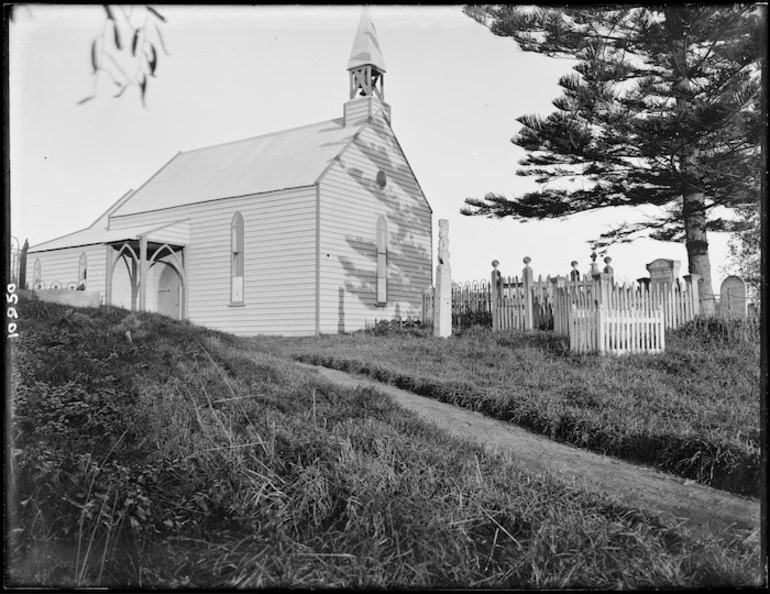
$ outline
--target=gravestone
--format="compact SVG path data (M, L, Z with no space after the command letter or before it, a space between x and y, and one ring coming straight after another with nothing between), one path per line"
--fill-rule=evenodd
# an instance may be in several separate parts
M747 290L745 281L739 276L732 275L725 278L721 285L720 296L719 312L721 316L733 318L746 317L748 312L747 301Z
M436 276L436 286L435 291L433 335L440 337L450 337L452 330L452 293L451 270L449 262L450 257L448 249L448 220L442 218L439 222L438 261Z
M677 281L681 265L680 261L660 258L646 265L648 271L650 276L650 285L653 286L663 284L673 285Z

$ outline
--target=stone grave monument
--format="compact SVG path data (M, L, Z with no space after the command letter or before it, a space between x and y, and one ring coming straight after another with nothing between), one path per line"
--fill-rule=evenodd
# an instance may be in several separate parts
M649 282L652 287L663 284L672 285L678 280L681 263L677 260L659 258L646 265L649 275Z
M745 281L739 276L732 275L724 279L721 285L720 292L719 314L724 317L733 318L737 318L746 317L748 312L747 301L747 289Z

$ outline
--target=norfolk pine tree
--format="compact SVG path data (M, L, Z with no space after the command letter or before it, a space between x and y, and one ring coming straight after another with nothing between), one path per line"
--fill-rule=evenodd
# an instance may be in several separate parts
M602 234L594 244L599 249L644 235L663 241L683 241L687 249L689 272L701 276L701 311L713 314L714 306L707 232L732 230L732 210L759 203L762 166L760 147L762 132L760 62L762 57L764 16L755 5L672 5L637 7L622 5L534 8L466 5L465 12L497 35L512 37L523 50L579 60L573 72L559 79L564 94L552 102L558 110L545 118L526 114L516 120L524 126L511 141L527 151L517 175L534 176L539 189L511 199L490 192L483 199L467 198L462 214L521 220L555 218L608 207L653 205L661 212L648 222L623 223Z

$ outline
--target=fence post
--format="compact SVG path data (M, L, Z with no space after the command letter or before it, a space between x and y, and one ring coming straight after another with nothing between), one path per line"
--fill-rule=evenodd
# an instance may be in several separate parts
M693 317L698 317L700 312L700 304L699 285L700 275L696 274L683 275L684 280L689 286L692 303L692 307Z
M499 311L498 309L502 301L500 277L501 279L501 272L496 268L500 265L498 260L493 260L492 264L493 270L491 274L490 297L490 301L492 316L493 330L498 330L500 325L499 318Z
M578 262L574 260L570 263L572 269L569 274L569 281L580 281L580 273L578 269Z
M665 351L665 325L664 321L663 308L661 304L658 311L658 321L657 325L659 333L659 347L661 352Z
M606 265L603 271L604 273L609 275L611 285L614 281L614 268L611 266L612 258L608 256L603 259Z
M524 330L533 330L533 272L529 264L531 258L526 256L523 260L525 266L522 272L522 279L524 298Z
M596 309L596 333L597 349L600 354L604 352L605 349L604 344L604 324L605 318L604 314L605 308L604 304L599 304Z
M592 275L593 281L593 297L598 304L603 304L608 305L609 301L611 281L611 275L607 273L595 273Z

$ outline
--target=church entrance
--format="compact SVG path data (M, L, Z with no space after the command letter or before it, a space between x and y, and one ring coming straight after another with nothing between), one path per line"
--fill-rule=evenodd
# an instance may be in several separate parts
M175 319L181 319L181 305L182 301L181 296L182 287L180 281L179 276L172 266L164 264L158 283L158 291L157 312Z

